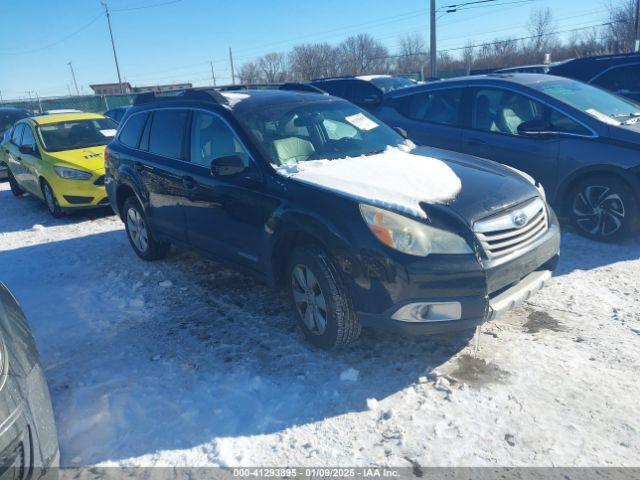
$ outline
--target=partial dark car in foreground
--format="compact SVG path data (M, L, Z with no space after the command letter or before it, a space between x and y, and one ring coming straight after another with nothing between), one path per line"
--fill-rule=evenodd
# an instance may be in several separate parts
M141 96L126 115L115 138L106 149L106 187L113 208L124 221L131 246L140 258L151 260L165 256L173 243L231 262L276 285L288 287L306 338L319 347L330 348L347 345L358 337L362 325L418 334L470 329L526 300L550 278L558 260L560 236L557 220L538 188L521 174L503 166L469 156L436 149L415 150L415 146L386 125L347 101L326 95L278 90L231 92L189 90L179 97Z
M555 64L550 67L548 73L585 82L608 90L621 96L627 97L640 103L640 53L630 53L626 54L596 56L579 58Z
M618 240L637 232L640 222L640 105L601 89L570 79L538 74L496 74L441 81L388 93L377 115L390 126L402 128L414 142L486 158L524 171L543 184L549 203L584 235L597 240Z
M0 281L0 478L13 480L47 478L57 478L57 468L59 464L59 450L53 413L48 388L35 344L26 319L18 303L4 284Z
M402 77L387 75L365 75L361 76L327 78L312 80L310 84L330 94L345 99L358 106L368 111L373 112L377 109L386 93L415 85L417 83L410 79Z
M0 108L0 142L3 140L5 133L9 131L15 122L19 120L30 116L30 112L24 109L8 107ZM8 170L6 161L2 152L0 152L0 180L8 179Z

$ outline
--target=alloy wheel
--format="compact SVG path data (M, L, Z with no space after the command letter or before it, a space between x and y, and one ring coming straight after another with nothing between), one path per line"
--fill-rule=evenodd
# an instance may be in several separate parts
M48 184L45 184L44 189L45 200L48 208L51 213L55 212L57 207L57 203L55 197L51 188Z
M609 187L603 186L592 185L586 187L578 193L573 202L573 212L577 225L586 232L592 235L598 235L604 237L612 236L622 228L625 218L625 208L624 203L619 194L614 191Z
M134 208L129 208L127 215L127 227L131 240L140 252L146 252L148 247L148 232L142 215Z
M305 325L310 332L316 335L321 335L325 332L327 325L327 304L319 283L316 277L310 269L304 265L296 265L292 272L292 285L293 299L297 309Z

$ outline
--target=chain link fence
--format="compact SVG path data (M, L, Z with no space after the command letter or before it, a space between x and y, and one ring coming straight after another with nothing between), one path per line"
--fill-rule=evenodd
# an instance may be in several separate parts
M101 113L115 107L131 105L136 95L134 94L116 95L101 96L93 95L46 98L26 100L6 101L0 102L0 107L10 107L23 108L34 112L38 112L61 109L76 109L84 112Z

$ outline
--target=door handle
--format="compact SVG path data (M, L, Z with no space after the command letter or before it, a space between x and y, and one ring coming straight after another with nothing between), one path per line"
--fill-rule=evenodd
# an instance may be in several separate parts
M144 170L145 168L143 164L139 162L135 162L133 165L133 167L136 171L140 172Z
M188 189L194 189L197 187L197 183L194 178L193 178L189 176L183 176L182 179L183 186Z

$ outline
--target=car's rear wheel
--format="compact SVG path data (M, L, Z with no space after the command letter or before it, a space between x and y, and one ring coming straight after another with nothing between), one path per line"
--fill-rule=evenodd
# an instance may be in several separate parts
M64 214L63 210L60 207L57 200L53 190L46 180L42 180L41 186L46 206L50 213L54 218L61 218Z
M579 233L589 238L600 241L618 241L627 237L636 229L639 221L639 212L638 201L629 186L622 180L612 176L593 176L580 181L570 192L566 207L566 211L573 225Z
M361 327L354 310L350 296L343 284L338 271L328 255L321 249L313 247L295 249L289 261L288 274L291 295L298 321L307 339L314 345L327 350L343 347L355 341L360 335Z
M24 192L20 187L17 181L13 175L10 169L9 169L7 173L8 175L8 179L11 191L14 196L18 197L24 194Z
M156 240L150 229L144 212L137 199L133 195L125 201L123 208L124 214L124 221L128 239L136 254L141 258L148 261L157 260L166 257L170 249L169 243Z

